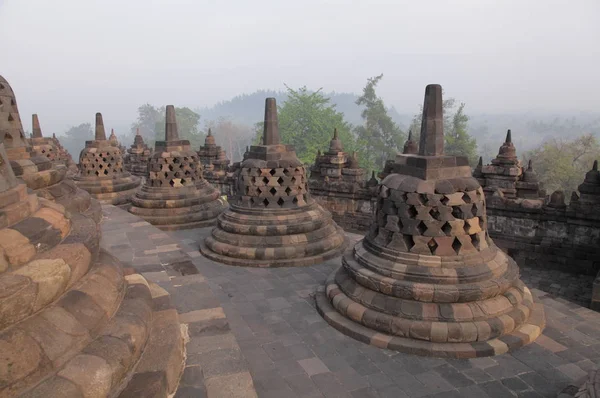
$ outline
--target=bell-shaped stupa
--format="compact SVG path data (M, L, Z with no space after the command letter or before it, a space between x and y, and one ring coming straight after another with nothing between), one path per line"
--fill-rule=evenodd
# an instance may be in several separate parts
M15 95L11 87L5 79L0 76L0 142L4 143L13 172L26 183L27 187L41 197L56 202L71 212L82 213L99 222L101 215L101 208L97 202L92 201L88 193L77 188L73 181L67 178L67 166L54 160L55 149L49 150L52 145L41 136L41 130L37 116L33 116L33 135L31 139L37 146L32 147L24 137L23 128L19 114ZM47 156L50 152L53 156Z
M205 227L215 224L217 216L224 210L224 204L220 197L220 192L204 179L202 175L202 165L196 152L191 148L188 140L181 140L178 135L175 108L171 105L167 105L166 112L165 141L157 141L154 154L150 158L148 170L149 174L144 185L132 198L132 204L129 211L161 229L170 230Z
M122 266L117 260L100 249L100 230L98 221L28 192L27 186L15 177L2 143L0 143L0 397L110 397L157 396L156 391L163 391L163 397L175 392L183 363L183 341L176 309L170 309L168 295L157 285L150 284L139 274L124 274Z
M519 268L513 260L494 245L488 234L484 192L472 174L467 157L444 156L444 145L441 85L429 85L426 89L418 154L398 154L390 174L380 183L375 218L368 234L352 248L344 253L341 267L330 276L316 298L318 310L328 322L338 330L359 340L379 347L422 355L467 358L500 354L532 342L541 334L545 322L543 307L533 301L532 294L519 278Z
M78 168L71 155L62 145L59 140L53 132L52 139L56 146L59 153L59 159L66 159L66 163L68 170L68 177L71 178L78 173Z
M148 174L148 166L150 158L152 155L152 150L145 144L138 127L133 143L129 149L128 148L124 159L125 169L132 174L141 177L144 181Z
M85 148L80 152L79 173L73 178L78 186L87 191L96 199L102 203L123 206L128 206L131 198L140 185L141 181L139 177L132 175L124 169L122 154L120 148L107 140L101 113L96 113L95 140L86 141Z
M297 157L292 146L280 144L276 103L274 98L266 98L263 144L252 146L241 164L229 209L219 216L217 226L201 244L202 254L215 261L232 265L268 267L311 265L339 255L345 245L344 233L332 219L331 214L318 205L309 194L305 167Z

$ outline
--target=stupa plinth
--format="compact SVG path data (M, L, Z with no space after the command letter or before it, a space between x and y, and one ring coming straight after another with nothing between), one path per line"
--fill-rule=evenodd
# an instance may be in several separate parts
M77 185L88 192L96 199L102 203L127 207L131 197L139 187L141 182L140 178L124 170L123 161L121 150L107 139L101 113L96 113L95 140L86 141L85 148L81 151L79 163L79 172L74 178Z
M198 152L198 155L204 167L204 178L214 186L219 189L223 195L230 195L230 180L232 176L228 169L229 169L230 160L226 157L226 153L221 147L216 145L215 139L210 128L206 137L204 146L201 146Z
M131 199L133 205L128 209L131 213L143 218L150 223L163 230L171 230L204 227L214 225L218 216L224 209L224 204L220 197L220 192L204 179L202 173L202 165L196 152L191 148L188 140L179 139L174 106L168 104L166 111L165 141L157 141L154 154L150 158L148 169L149 173L145 183L142 187Z
M23 180L29 189L33 190L38 196L58 203L71 212L81 212L99 222L101 215L101 209L98 203L92 201L88 193L77 188L73 181L67 178L67 168L63 163L56 160L56 150L52 143L42 136L38 118L34 114L33 121L33 136L31 140L37 145L32 147L25 138L14 92L6 80L0 76L0 137L0 141L4 142L8 158L15 175Z
M276 103L274 98L267 98L266 103L263 143L250 148L240 166L230 207L219 216L217 226L201 244L202 254L215 261L232 265L265 267L300 266L315 264L339 255L345 245L344 232L333 221L330 214L315 202L308 191L306 171L291 145L281 145L279 136Z
M132 174L141 178L145 181L148 174L148 165L153 151L145 144L142 136L141 136L138 127L133 143L129 149L128 149L124 159L125 165L125 169Z
M428 85L425 92L422 129L418 154L398 154L390 174L380 183L375 218L368 234L342 256L342 266L331 275L316 296L317 308L327 322L340 331L368 344L414 354L443 357L468 358L500 354L532 342L541 334L545 324L543 306L534 302L530 290L519 280L519 268L514 261L495 246L488 234L484 193L478 181L472 177L467 157L444 156L443 143L442 87L438 85Z

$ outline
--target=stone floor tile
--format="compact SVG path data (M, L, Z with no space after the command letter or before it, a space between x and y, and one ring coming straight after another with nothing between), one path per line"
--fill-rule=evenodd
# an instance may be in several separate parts
M327 373L331 371L320 359L316 357L311 357L313 358L303 359L298 361L298 362L309 376L317 375L323 373Z

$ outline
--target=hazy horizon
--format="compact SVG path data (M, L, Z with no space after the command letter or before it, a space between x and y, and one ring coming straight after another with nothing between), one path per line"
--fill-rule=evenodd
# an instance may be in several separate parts
M31 113L39 114L44 132L61 134L71 125L93 121L95 112L102 111L107 127L128 125L135 120L138 105L144 104L206 107L258 89L284 90L284 83L293 88L304 86L314 90L360 93L368 78L383 73L384 78L376 90L386 103L402 114L416 114L427 83L441 83L447 95L465 102L469 113L559 112L564 113L599 112L597 67L600 63L600 4L597 0L559 1L474 0L417 2L395 1L354 4L334 0L291 3L268 0L217 2L195 1L84 1L0 0L0 53L5 56L0 72L14 88L24 126L29 131Z

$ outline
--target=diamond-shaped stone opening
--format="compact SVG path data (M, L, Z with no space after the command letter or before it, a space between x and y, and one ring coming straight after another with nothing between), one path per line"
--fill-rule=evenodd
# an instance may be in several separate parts
M104 170L104 175L108 175L108 173L109 173L107 169Z
M288 168L284 168L283 170L283 174L286 176L289 176L290 174L290 170Z
M288 196L289 196L292 191L293 190L289 187L286 187L285 192Z
M462 197L462 199L465 203L470 204L472 201L470 196L466 193L464 193Z
M277 183L281 185L284 181L282 177L280 177L277 179Z
M274 197L277 192L276 188L274 187L271 187L271 189L269 191Z
M437 242L432 238L427 244L432 254L435 254L435 252L438 246Z
M426 205L428 201L428 198L426 194L421 194L423 193L419 194L418 198L421 204Z
M104 165L100 164L98 167L101 169L105 168L104 167Z
M479 221L479 227L483 230L487 229L485 227L485 223L483 217L478 217Z
M280 197L277 201L277 202L279 206L283 206L284 202L285 203L284 199Z
M443 205L447 205L450 199L448 197L444 196L440 199L440 201Z
M9 114L8 119L8 121L14 121L14 119L12 115L13 114Z
M418 212L414 206L409 206L408 210L407 210L409 217L414 219L418 213Z
M98 176L100 175L100 171L96 171L95 173L97 177Z
M174 164L176 164L180 163L180 160L178 158L174 158L173 161Z
M418 230L420 235L423 235L427 230L427 228L423 221L421 221L417 226L417 230Z
M181 184L184 185L185 185L186 181L187 182L183 177L181 180Z
M408 250L410 250L414 245L414 240L412 236L412 235L403 234L403 239L405 243Z
M440 215L439 211L434 206L429 212L429 213L433 218L437 220Z
M173 171L174 170L174 166L171 164L169 164L168 167L170 171Z
M473 216L476 216L478 212L479 208L478 208L477 204L473 204L472 208L472 212Z
M295 176L294 175L291 179L291 183L293 184L297 183L295 182L297 181Z
M272 169L268 172L273 176L276 174L276 170L274 169Z
M41 153L44 153L42 154L46 153L46 150L45 149L42 149Z
M300 186L297 187L297 189L299 193L303 192L304 188L304 187L300 185Z
M474 247L478 250L480 250L480 239L479 234L472 234L474 235L470 235L471 241Z
M191 174L189 170L186 170L184 173L185 176L189 176Z
M188 157L184 157L183 160L184 161L188 161Z
M451 225L447 222L445 222L441 229L445 234L449 236L452 232L452 228Z
M458 238L455 238L452 244L452 248L453 248L457 255L460 254L460 249L462 248L462 244Z
M298 200L297 197L294 197L292 201L294 205L295 204L298 204Z
M263 177L263 179L262 179L265 184L268 184L269 182L269 178L267 177Z
M264 206L267 207L269 205L269 201L266 197L263 201Z
M169 174L167 173L169 172L164 172L164 178L167 178Z
M173 179L171 179L169 180L169 184L172 188L175 184L175 183Z
M461 208L457 206L453 206L452 215L457 219L463 219L464 215Z

